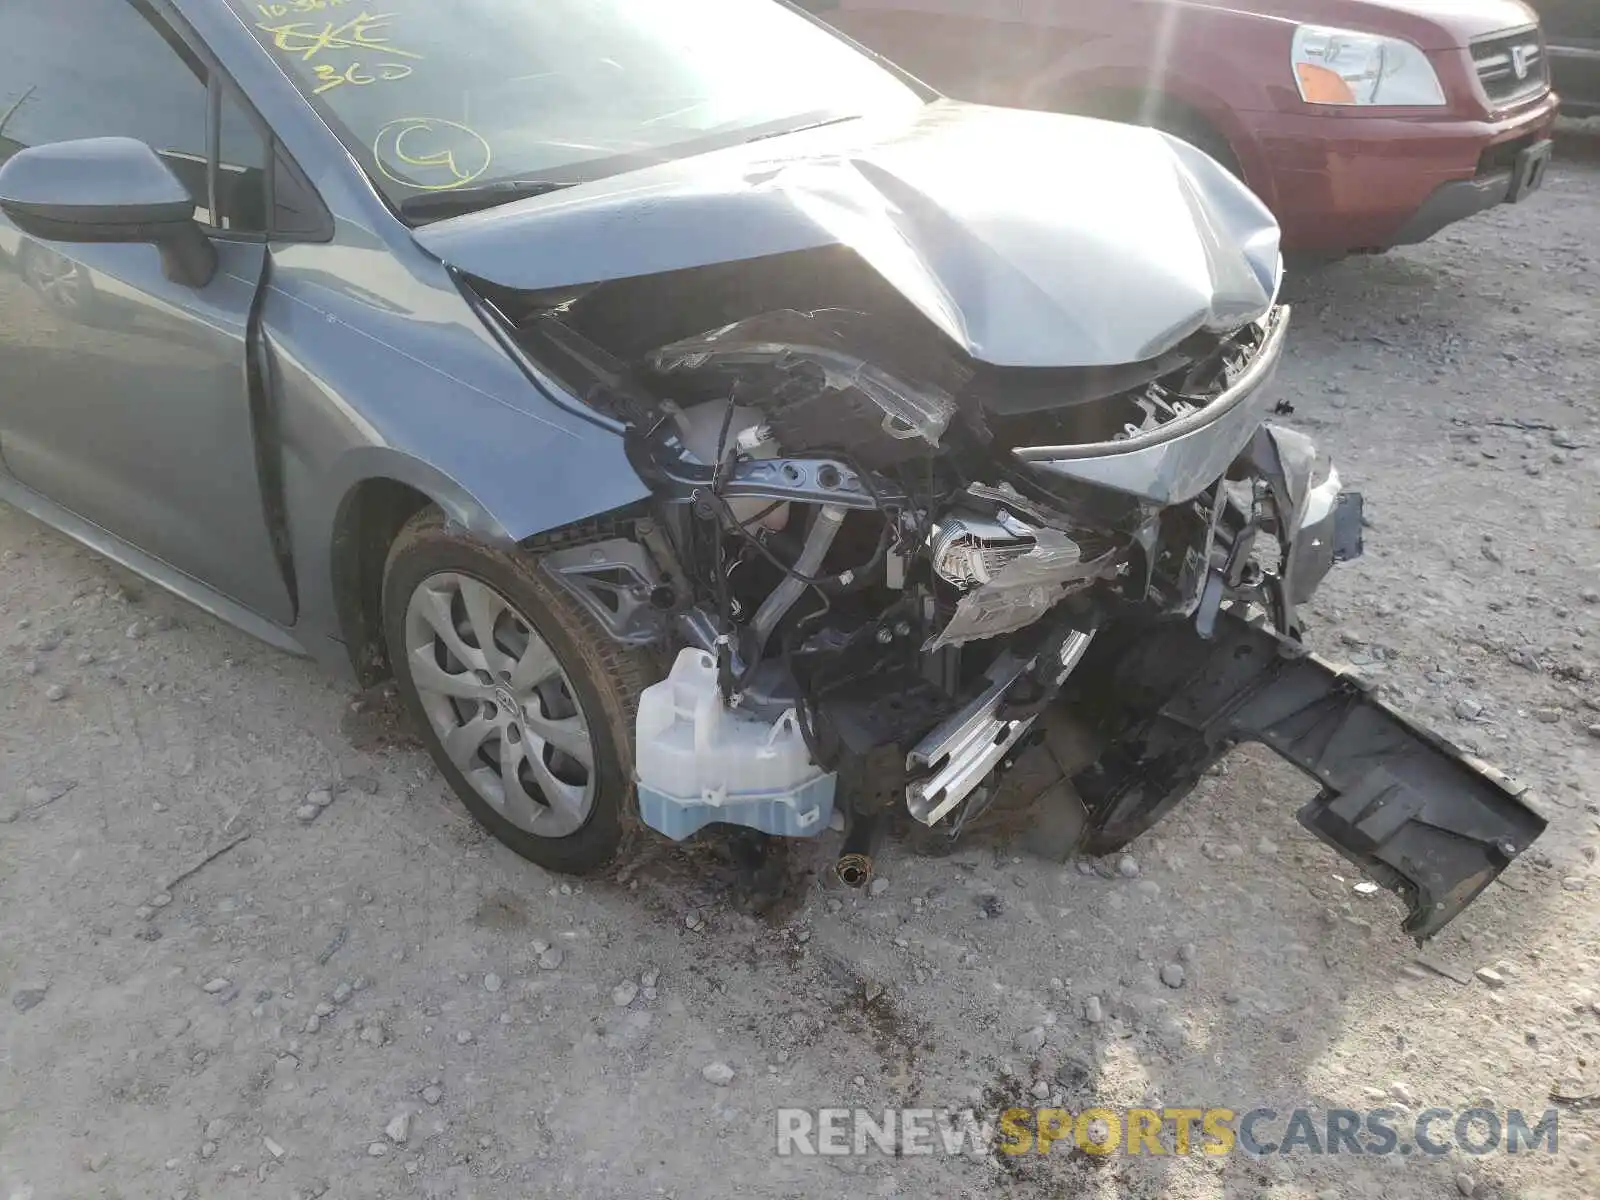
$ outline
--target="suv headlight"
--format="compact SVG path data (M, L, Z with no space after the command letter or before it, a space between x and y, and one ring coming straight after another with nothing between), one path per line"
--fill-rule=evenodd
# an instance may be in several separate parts
M1336 105L1433 106L1447 103L1437 75L1421 48L1401 39L1323 26L1303 25L1297 28L1292 43L1292 64L1301 97L1306 103Z

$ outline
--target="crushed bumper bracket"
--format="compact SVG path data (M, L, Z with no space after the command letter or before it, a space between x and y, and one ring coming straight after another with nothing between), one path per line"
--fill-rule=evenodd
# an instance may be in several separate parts
M1370 686L1268 629L1226 612L1220 615L1214 639L1202 640L1187 623L1167 626L1142 641L1134 662L1121 664L1122 679L1137 678L1140 664L1153 665L1140 687L1149 702L1148 680L1160 675L1155 704L1137 706L1151 715L1126 728L1097 766L1074 780L1089 810L1090 841L1102 854L1115 842L1136 836L1188 792L1210 764L1239 741L1259 741L1319 783L1322 791L1297 814L1303 826L1407 902L1410 911L1403 928L1420 942L1439 932L1542 833L1547 822L1522 799L1524 789L1488 765L1399 713L1373 695Z

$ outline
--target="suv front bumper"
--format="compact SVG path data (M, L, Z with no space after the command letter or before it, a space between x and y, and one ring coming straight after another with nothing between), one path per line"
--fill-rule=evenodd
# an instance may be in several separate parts
M1394 236L1394 245L1421 243L1449 225L1503 203L1517 203L1542 186L1545 171L1552 157L1553 141L1542 139L1517 151L1511 167L1467 180L1451 181L1440 185Z
M1445 112L1435 119L1396 118L1338 113L1315 115L1292 113L1255 114L1254 144L1240 149L1247 180L1279 218L1286 251L1337 253L1382 249L1423 239L1452 222L1528 193L1517 189L1516 158L1550 137L1560 101L1552 91L1497 119L1481 120Z

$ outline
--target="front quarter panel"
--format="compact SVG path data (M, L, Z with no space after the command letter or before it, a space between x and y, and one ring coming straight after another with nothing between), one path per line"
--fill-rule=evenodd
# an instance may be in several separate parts
M527 377L474 313L444 267L417 249L397 253L348 222L341 222L332 244L276 246L261 305L261 352L271 400L271 435L282 467L285 507L302 604L303 642L338 663L343 639L340 593L352 570L340 522L356 489L370 480L391 480L424 494L477 536L506 544L635 502L649 493L627 460L618 434L563 407Z
M508 543L631 503L649 493L628 463L618 435L578 414L582 406L568 398L568 409L530 380L474 313L445 266L420 248L342 145L232 11L212 0L175 0L318 192L333 218L333 238L323 243L273 243L261 296L254 352L265 401L261 454L278 465L283 513L301 608L297 636L331 668L348 675L352 664L346 648L350 555L340 524L358 487L379 479L401 484L437 503L452 519L483 538Z

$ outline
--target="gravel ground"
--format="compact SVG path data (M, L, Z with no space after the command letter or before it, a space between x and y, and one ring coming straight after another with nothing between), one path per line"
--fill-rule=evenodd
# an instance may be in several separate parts
M778 1158L773 1111L781 1105L971 1106L1041 1094L1106 1104L1449 1108L1485 1101L1540 1113L1562 1094L1600 1093L1600 169L1557 163L1544 194L1382 258L1354 260L1293 283L1298 329L1279 380L1310 429L1368 497L1368 555L1325 585L1312 636L1332 656L1366 668L1402 704L1530 782L1552 828L1532 852L1430 948L1454 978L1421 967L1398 913L1293 822L1300 777L1260 752L1239 752L1124 862L1065 866L1031 856L1002 825L942 858L889 848L880 889L850 895L800 872L827 859L836 835L796 863L798 888L776 917L751 915L715 849L661 849L626 880L566 884L489 842L448 795L380 697L353 701L308 665L275 654L6 510L0 511L0 1197L1592 1196L1600 1192L1594 1111L1562 1109L1558 1154L1095 1158Z

